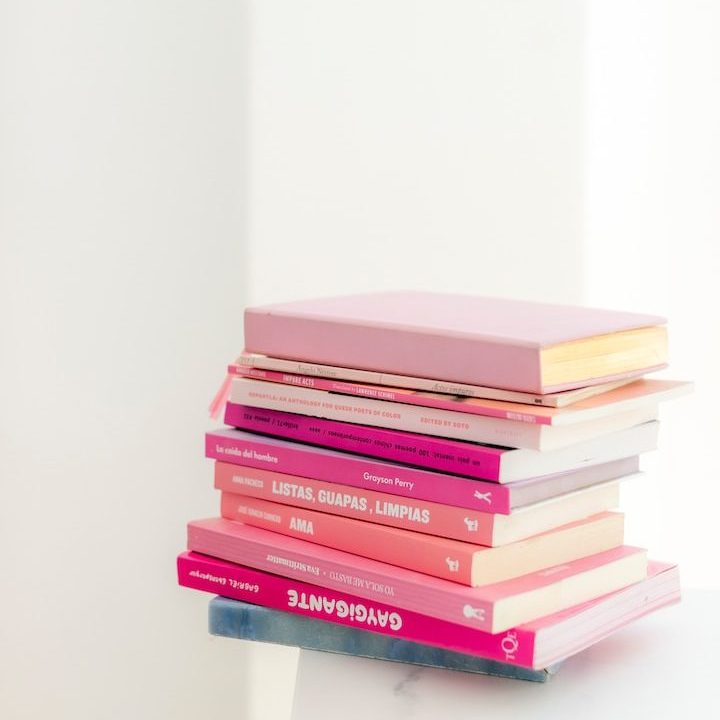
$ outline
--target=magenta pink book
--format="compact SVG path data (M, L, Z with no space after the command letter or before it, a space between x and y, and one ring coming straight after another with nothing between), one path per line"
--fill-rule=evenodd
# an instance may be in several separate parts
M542 387L539 352L544 348L580 339L665 324L665 318L624 312L486 297L407 291L368 294L308 300L245 309L245 350L276 357L530 392L545 393L613 380L633 373L601 377L577 383Z
M679 599L676 568L670 564L650 562L646 579L628 588L515 628L501 634L492 634L441 620L378 601L368 601L354 594L319 587L315 585L267 573L193 552L184 552L177 559L178 582L182 586L288 612L460 652L467 653L524 667L537 668L560 660L583 649L633 620ZM565 643L550 656L542 648L543 631L558 629L565 623L574 620L574 631ZM595 618L602 614L602 620L586 627L577 626L586 611L592 611Z
M398 607L470 627L495 633L621 588L646 577L646 552L642 549L624 546L513 579L474 588L337 550L222 518L210 518L189 522L187 549L268 572L342 591L350 589L356 594L369 600L391 602Z
M244 466L370 490L378 490L396 496L429 501L488 513L509 514L512 509L633 473L638 472L638 457L632 456L563 473L545 476L505 485L420 469L359 455L226 428L206 433L206 457L239 466Z
M224 421L229 425L242 429L383 459L436 471L503 483L558 473L634 455L654 448L657 434L657 421L646 423L557 450L542 452L536 450L509 448L339 421L227 402Z

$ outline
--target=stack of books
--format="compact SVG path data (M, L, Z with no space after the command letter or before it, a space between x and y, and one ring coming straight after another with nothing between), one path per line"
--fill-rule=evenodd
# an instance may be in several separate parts
M215 461L215 486L221 493L221 517L194 521L188 524L188 551L178 557L179 584L243 602L213 604L218 627L229 627L228 612L243 618L223 634L534 679L544 678L551 667L641 616L680 599L678 572L674 564L649 561L645 549L624 545L624 516L617 511L620 479L638 472L638 455L656 448L659 403L689 392L691 384L643 377L667 366L666 320L656 316L470 296L401 292L330 298L246 309L245 351L232 366L212 409L223 410L226 427L206 434L206 455ZM285 629L279 633L238 633L252 624Z

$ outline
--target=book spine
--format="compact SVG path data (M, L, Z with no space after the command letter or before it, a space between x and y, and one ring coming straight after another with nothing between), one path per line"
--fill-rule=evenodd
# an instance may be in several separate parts
M552 424L552 417L546 413L540 413L533 410L532 406L527 406L523 409L510 410L499 406L502 402L491 400L487 402L461 400L451 395L445 396L389 387L385 387L342 380L274 371L242 365L230 365L227 373L240 377L279 384L306 388L381 401L405 404L463 414L477 415L532 424Z
M470 511L466 509L422 500L402 501L396 495L370 490L351 490L348 486L261 469L240 466L217 461L215 465L215 488L222 491L240 494L281 503L424 533L488 546L493 545L494 514Z
M349 592L373 601L383 602L449 622L497 634L533 618L534 609L529 601L531 594L544 609L538 615L546 615L569 608L568 588L572 588L577 604L623 587L646 575L646 553L638 548L622 546L509 580L473 588L310 542L222 518L210 518L189 522L187 528L187 549L266 572L310 583L341 592ZM501 617L495 618L495 604L500 604L508 611ZM582 585L588 572L597 577L597 583ZM523 619L507 624L510 616Z
M449 395L504 401L536 406L557 407L575 401L576 392L542 395L505 390L497 388L442 381L416 377L349 368L292 360L245 352L238 357L235 363L228 367L229 374L238 374L238 367L262 369L285 373L347 381ZM596 394L591 389L590 394Z
M368 600L383 602L449 622L489 632L500 631L493 626L494 602L478 595L474 590L458 583L445 581L312 543L282 536L278 533L255 528L245 524L222 519L208 527L196 522L189 523L187 549L231 562L247 565L261 571L319 585L325 588L343 592L348 590Z
M542 425L406 404L356 396L332 394L327 391L304 387L284 385L246 378L234 378L230 398L233 403L282 411L286 411L343 422L360 423L371 426L471 442L484 443L519 448L540 449Z
M242 405L228 402L226 406L225 419L226 424L247 430L272 435L358 454L374 456L395 462L495 482L500 482L501 457L506 451L498 448L459 442L436 437L334 421L291 413Z
M389 604L370 601L358 596L259 571L190 552L181 554L177 561L178 582L181 586L300 615L446 649L466 653L523 667L533 667L535 633L519 628L494 635L395 607Z
M438 503L487 513L510 514L510 488L496 483L460 477L388 463L368 457L338 453L309 452L299 443L296 448L273 445L263 442L263 436L256 436L254 440L210 432L206 434L206 457L241 466L277 471L285 474L320 480L368 490L379 490L395 496Z
M238 520L246 524L376 560L468 586L472 586L472 565L476 548L469 544L372 523L280 504L251 497L223 492L221 503L221 516L229 520Z

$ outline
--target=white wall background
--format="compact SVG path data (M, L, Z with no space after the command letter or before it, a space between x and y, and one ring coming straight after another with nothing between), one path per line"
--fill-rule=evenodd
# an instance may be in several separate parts
M674 375L698 380L697 396L666 409L661 452L647 460L648 479L629 487L625 498L633 536L660 556L681 560L687 586L720 585L712 518L720 496L713 446L719 425L702 398L717 397L718 330L713 289L720 279L717 240L720 183L718 5L711 2L468 0L170 2L0 1L0 541L5 550L0 597L0 716L11 718L188 718L225 715L254 719L288 716L294 652L212 639L205 634L205 598L175 588L172 557L182 547L185 520L216 512L209 467L201 456L206 407L224 363L239 350L243 304L333 292L402 286L472 291L665 312L671 320ZM686 489L702 486L702 503Z

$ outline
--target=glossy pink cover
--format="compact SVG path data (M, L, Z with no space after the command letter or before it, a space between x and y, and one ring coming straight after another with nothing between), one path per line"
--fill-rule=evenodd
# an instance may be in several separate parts
M193 552L181 553L177 560L178 582L183 586L262 606L400 638L527 667L533 667L535 638L539 631L572 617L594 606L600 608L625 592L637 590L634 586L499 634L492 634L399 608L391 604L366 600L358 596L267 573ZM677 598L662 595L655 599L636 604L630 612L610 614L605 631L592 639L596 641L637 618ZM641 584L672 568L669 564L650 562L648 569L648 579ZM575 652L590 643L580 640L571 651Z
M624 376L620 375L560 386L542 387L540 373L540 352L542 348L569 341L665 323L662 317L614 311L496 298L423 292L401 291L326 298L247 308L245 312L245 350L278 357L530 392L544 393L612 380Z
M345 486L381 491L392 495L417 500L425 500L487 513L509 514L512 508L526 503L513 502L514 488L531 495L531 503L601 482L637 472L637 457L583 467L573 471L529 479L505 485L430 471L368 457L246 432L234 429L225 428L206 433L206 457L235 465L274 471L292 476L315 479Z
M206 433L206 457L239 465L276 470L292 475L323 480L366 489L378 489L398 496L422 499L488 512L510 514L510 487L489 482L421 469L369 457L255 434L233 429L221 429ZM234 413L231 418L238 421L242 419Z
M333 448L340 451L369 456L424 469L501 483L518 482L529 478L572 471L654 449L658 425L657 421L643 423L566 447L545 452L529 449L515 449L340 421L227 402L224 421L229 425L248 431L287 438L297 442Z
M592 570L644 550L625 546L514 579L474 588L337 550L222 518L211 518L189 522L188 527L188 549L232 562L341 591L352 589L354 593L369 600L391 602L396 606L459 624L491 632L506 630L493 620L493 607L497 601L521 595L549 586L557 588L558 610L568 607L567 601L563 607L562 581L574 575Z
M509 449L395 430L353 424L263 408L253 407L227 402L224 421L229 425L252 431L291 437L294 441L321 444L332 444L333 448L344 451L365 454L429 469L497 482L501 480L501 458Z

